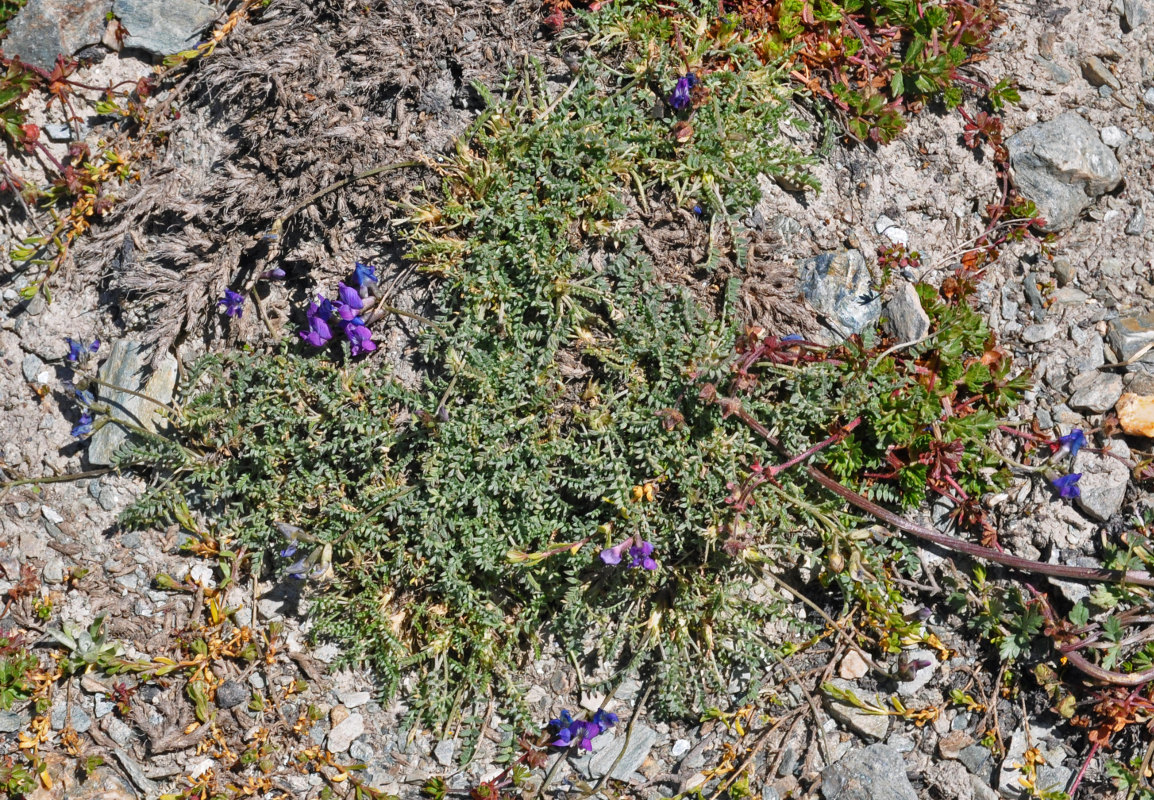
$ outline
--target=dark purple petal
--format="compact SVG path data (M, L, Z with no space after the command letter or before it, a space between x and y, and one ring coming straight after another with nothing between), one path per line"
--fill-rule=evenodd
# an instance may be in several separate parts
M225 314L230 317L240 318L243 314L244 295L231 290L226 290L223 298L218 300L218 305L223 306Z
M355 263L355 267L352 279L353 284L359 288L365 288L371 285L376 285L378 282L375 272L375 267L358 261Z
M669 98L669 104L677 110L681 110L687 107L691 101L691 90L698 82L696 77L691 73L682 77L678 80L672 93Z
M66 359L73 362L79 361L83 347L82 343L74 340L68 337L64 338L69 347L69 352Z
M1080 449L1085 445L1086 441L1085 434L1081 429L1075 428L1070 433L1058 438L1059 447L1054 456L1057 459L1062 458L1068 455L1072 458L1076 457Z

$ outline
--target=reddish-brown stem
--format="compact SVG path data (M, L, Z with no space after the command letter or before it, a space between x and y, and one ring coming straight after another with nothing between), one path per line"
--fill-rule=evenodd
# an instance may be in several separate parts
M861 418L857 417L845 426L843 430L829 437L823 441L811 447L802 453L781 464L768 467L767 471L771 479L783 471L789 469L807 459L817 452L845 438L845 436L861 423Z
M816 482L850 504L881 521L917 538L963 554L1000 564L1012 569L1064 579L1084 581L1104 581L1154 587L1154 577L1146 572L1113 570L1044 563L999 552L994 549L946 535L901 516L869 500L812 466L806 466L806 472ZM788 457L788 453L770 431L742 407L740 401L719 396L717 400L732 415L736 416L778 451ZM1153 671L1145 680L1150 680L1154 675ZM1134 676L1121 676L1130 680Z

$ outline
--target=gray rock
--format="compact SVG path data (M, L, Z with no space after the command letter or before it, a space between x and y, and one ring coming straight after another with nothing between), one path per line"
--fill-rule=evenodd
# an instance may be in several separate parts
M881 300L871 289L871 278L865 259L858 250L851 249L838 253L827 253L799 262L799 273L802 291L811 306L824 317L827 324L839 335L847 337L875 323L881 314Z
M3 55L8 58L18 57L22 61L45 70L53 69L58 55L69 57L81 48L101 42L106 26L106 15L110 7L108 0L31 0L8 24L8 35L2 44Z
M594 750L591 757L586 757L574 763L589 779L600 779L612 769L611 778L624 780L641 767L658 738L657 731L641 723L635 725L629 738L628 747L625 746L625 734L616 735L611 732L605 733L594 739ZM616 761L624 749L619 762Z
M826 800L917 800L917 795L906 775L905 764L900 754L892 748L883 744L875 744L852 752L822 771L821 793Z
M348 752L350 757L356 761L362 763L367 763L373 758L374 754L373 748L361 738L352 742Z
M996 781L998 792L1005 798L1017 798L1021 796L1022 786L1019 780L1023 775L1021 766L1025 760L1025 755L1028 744L1037 747L1046 764L1038 768L1038 789L1055 789L1064 790L1072 774L1070 770L1060 766L1065 754L1061 748L1049 748L1043 743L1047 733L1046 729L1035 727L1028 743L1025 730L1019 729L1013 734Z
M114 754L131 781L135 785L149 798L160 796L161 785L147 777L142 766L122 750L115 750Z
M171 402L176 379L176 359L167 354L156 371L144 382L145 362L143 348L134 341L121 339L113 343L107 359L100 367L99 376L105 383L132 389L165 404ZM137 396L102 386L98 395L98 404L108 405L112 419L125 421L155 432L162 424L161 406ZM94 465L110 465L115 453L128 437L125 427L109 421L93 433L89 443L87 460Z
M1093 454L1083 450L1075 460L1072 471L1083 475L1078 482L1080 494L1076 501L1080 509L1092 518L1103 522L1109 519L1119 511L1125 498L1126 490L1130 477L1129 467L1115 458Z
M1095 413L1103 413L1113 408L1123 391L1123 380L1120 375L1112 373L1100 373L1087 385L1077 390L1071 397L1069 401L1069 406L1074 409L1089 411Z
M446 767L452 766L455 749L453 740L443 740L435 746L433 754L438 763Z
M1022 332L1021 336L1024 341L1031 344L1035 344L1053 339L1057 332L1057 326L1053 323L1045 323L1027 326Z
M236 681L228 680L218 686L215 695L215 702L218 707L222 709L229 709L238 706L249 698L249 690L242 684Z
M359 691L355 692L344 692L339 694L340 702L349 709L357 708L363 705L372 699L372 693L365 691Z
M976 775L970 774L970 782L973 800L999 800L999 796L995 790L984 780Z
M74 702L71 706L70 714L68 718L73 729L78 733L86 733L91 727L94 720L82 709L78 703ZM58 731L65 727L66 716L69 712L66 708L67 702L61 702L52 708L50 722L52 729Z
M1105 85L1110 87L1116 91L1121 88L1121 82L1106 66L1097 56L1089 56L1081 63L1082 75L1091 85L1097 87Z
M1142 96L1142 102L1149 110L1154 110L1154 85L1145 91ZM1150 140L1146 137L1139 137L1143 140Z
M1124 0L1124 5L1123 17L1125 25L1129 30L1134 30L1146 21L1148 17L1148 12L1142 0Z
M31 714L26 710L18 712L14 711L0 710L0 733L6 734L19 732L31 721Z
M990 750L986 746L975 744L962 749L957 758L968 768L973 775L983 778L988 778L993 767L993 758Z
M1125 231L1126 235L1137 236L1144 233L1146 221L1143 206L1138 206L1133 211L1128 221Z
M1065 287L1072 283L1076 279L1077 273L1076 269L1070 260L1065 257L1056 257L1053 262L1053 268L1055 276L1060 287Z
M909 342L919 340L928 333L930 326L930 319L922 307L916 290L912 284L906 282L896 289L891 299L886 303L884 312L887 318L887 330L900 342Z
M1100 131L1100 137L1104 144L1112 148L1118 148L1125 144L1128 139L1127 135L1121 128L1112 125L1104 128Z
M114 0L113 11L128 32L124 42L124 47L144 50L157 55L169 55L195 46L199 35L215 20L218 14L217 10L195 0Z
M1067 112L1050 121L1032 126L1010 137L1006 143L1010 157L1011 171L1015 184L1021 193L1036 204L1040 214L1046 220L1045 231L1057 231L1070 227L1095 197L1115 188L1121 182L1121 171L1114 153L1101 140L1096 130L1075 112Z
M1148 313L1117 318L1108 323L1107 336L1114 351L1122 361L1129 361L1137 355L1140 350L1154 341L1154 311Z
M885 738L889 728L890 720L888 715L870 713L848 702L844 702L823 691L822 695L823 703L830 714L835 720L860 735L879 741ZM839 678L834 678L828 682L842 690L852 692L865 702L873 698L862 697L860 688L855 683Z
M37 356L33 354L26 354L21 363L21 369L23 377L27 382L32 383L36 381L39 374L44 367L44 362Z
M930 796L951 798L951 800L972 800L973 796L970 778L970 774L963 765L955 761L933 762L922 774L922 779L931 790Z
M352 741L364 733L364 717L358 713L354 713L330 730L327 739L327 749L332 753L337 754L345 752L349 749Z
M122 747L126 747L133 738L135 733L124 721L114 717L109 719L106 725L106 731L111 739Z
M918 669L910 681L900 681L897 686L897 692L901 697L910 698L916 695L920 690L926 686L936 673L939 663L934 653L927 649L920 648L907 651L906 656L910 662L919 661L928 661L929 665Z
M675 759L681 758L683 756L691 749L691 742L686 739L677 739L674 743L670 751L670 756Z

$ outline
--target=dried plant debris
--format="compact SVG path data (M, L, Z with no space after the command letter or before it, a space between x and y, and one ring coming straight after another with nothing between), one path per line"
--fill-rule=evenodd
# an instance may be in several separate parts
M476 113L472 82L493 83L514 56L514 42L532 38L534 4L522 1L495 8L483 3L396 2L378 4L365 14L353 3L274 2L259 18L240 24L194 76L180 102L180 116L167 122L168 147L141 179L140 188L118 206L106 225L75 251L84 274L103 274L128 303L145 303L138 324L146 327L159 355L186 333L200 332L225 288L253 277L245 272L267 255L270 243L259 239L277 215L298 200L352 173L383 163L410 159L420 152L435 153L450 144ZM335 271L335 265L391 250L390 201L403 197L419 175L393 173L328 196L296 215L276 244L302 272ZM127 232L137 241L136 261L107 274ZM258 326L261 321L251 314L241 326Z

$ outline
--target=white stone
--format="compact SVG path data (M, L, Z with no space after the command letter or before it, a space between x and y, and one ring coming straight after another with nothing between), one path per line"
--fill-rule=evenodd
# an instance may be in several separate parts
M340 702L350 709L360 707L372 699L372 693L365 691L359 691L357 692L346 692L339 695Z
M364 733L364 719L361 714L357 713L351 715L330 730L327 739L327 749L332 753L337 754L346 752L354 739L358 737Z
M1126 133L1119 127L1111 125L1104 128L1100 131L1100 136L1104 144L1110 147L1115 148L1122 146L1127 141L1128 137Z
M691 744L689 740L685 739L677 739L674 743L671 749L670 754L672 758L679 758L686 754L691 748Z
M56 510L48 506L43 506L41 510L43 516L50 522L57 525L61 524L64 520L63 516L59 514Z

